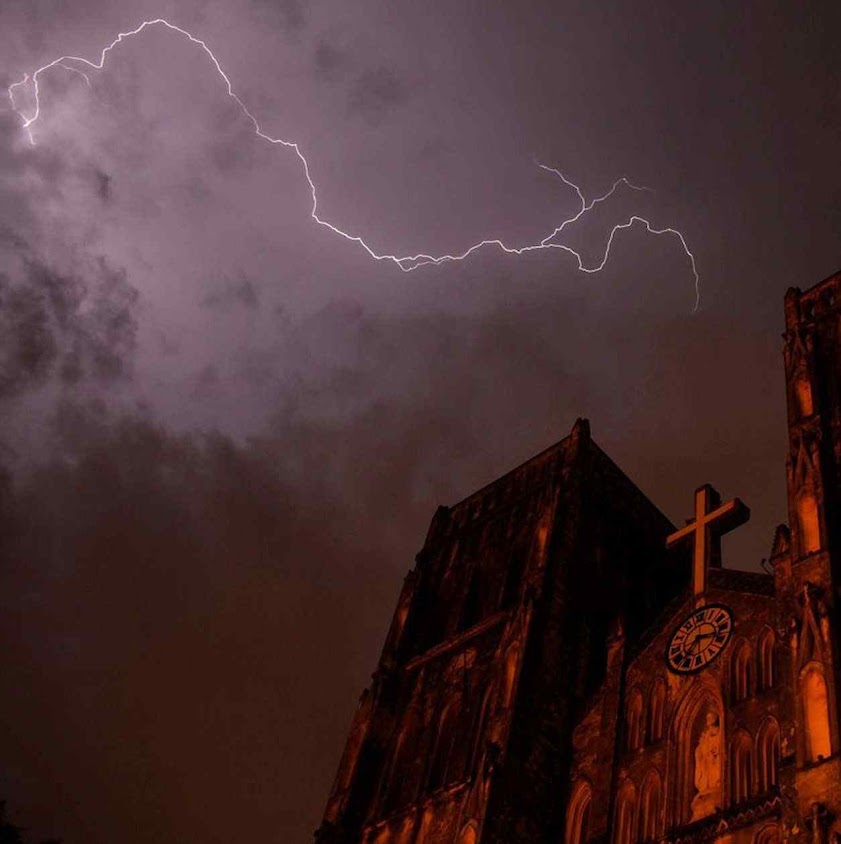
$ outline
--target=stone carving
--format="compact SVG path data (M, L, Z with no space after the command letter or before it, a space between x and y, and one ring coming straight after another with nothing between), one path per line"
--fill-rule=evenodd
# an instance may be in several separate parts
M705 725L699 737L694 753L694 782L697 792L692 801L692 810L691 821L705 817L716 810L721 787L721 740L720 727L716 714L710 711L706 714Z

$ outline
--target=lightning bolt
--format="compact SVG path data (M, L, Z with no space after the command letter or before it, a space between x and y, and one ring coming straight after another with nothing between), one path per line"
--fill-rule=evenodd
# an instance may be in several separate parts
M252 125L255 135L265 141L291 150L299 160L311 194L310 216L314 222L346 240L363 248L374 261L391 263L407 273L424 266L463 261L479 250L492 247L507 254L516 255L545 250L560 250L572 256L581 272L592 274L600 272L607 263L616 234L640 223L651 235L669 235L677 239L689 260L695 284L695 303L693 311L697 311L700 304L700 280L694 256L681 232L671 227L655 228L648 219L634 215L611 229L600 260L588 267L580 253L568 245L554 240L569 226L575 223L594 207L610 198L621 185L636 192L651 190L634 184L624 177L616 180L606 193L588 201L579 187L558 170L538 163L541 169L557 177L576 193L580 204L577 212L564 220L540 241L522 246L509 246L500 238L483 239L458 254L433 255L426 253L403 256L376 252L361 236L350 233L319 216L317 193L308 162L297 142L268 135L263 131L259 122L234 90L231 81L207 43L186 30L162 18L144 21L134 29L121 33L101 51L98 61L70 55L61 56L8 86L7 92L12 108L20 118L31 144L35 143L32 128L41 115L39 77L55 67L80 75L91 88L89 75L74 65L79 64L90 70L101 71L110 52L123 41L138 35L150 27L164 27L188 40L206 54L225 84L228 96L234 101ZM16 104L16 91L26 85L30 85L34 109L28 116Z

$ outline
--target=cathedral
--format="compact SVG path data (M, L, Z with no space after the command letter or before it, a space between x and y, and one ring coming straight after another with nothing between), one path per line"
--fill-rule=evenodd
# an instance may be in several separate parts
M316 839L319 844L685 844L838 844L841 840L841 564L841 272L805 292L792 288L785 296L784 358L790 447L786 458L789 523L776 528L765 573L727 569L721 558L721 535L747 521L749 510L738 498L725 502L709 484L695 490L692 516L683 527L674 526L592 440L587 421L578 419L568 437L451 507L438 507L414 566L406 577L371 686L362 694Z

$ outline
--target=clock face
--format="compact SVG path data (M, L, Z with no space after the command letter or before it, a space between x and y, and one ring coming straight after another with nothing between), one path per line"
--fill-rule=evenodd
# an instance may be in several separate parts
M708 604L691 613L674 632L668 644L666 654L667 662L671 670L680 674L689 674L699 671L708 665L722 652L732 633L733 624L732 613L726 606L719 604Z

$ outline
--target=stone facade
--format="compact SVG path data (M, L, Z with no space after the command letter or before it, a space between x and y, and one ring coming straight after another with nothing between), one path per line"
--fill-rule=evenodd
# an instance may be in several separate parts
M666 538L677 530L594 443L583 419L564 440L452 507L439 508L402 591L371 686L360 700L317 838L319 844L604 844L705 841L732 844L834 844L841 838L841 723L838 713L841 549L841 273L804 292L790 290L786 296L785 366L790 438L787 472L790 523L776 529L767 574L727 570L711 551L701 569L687 542L666 550ZM702 626L689 632L690 654L710 653L707 664L684 672L668 659L674 634L692 615ZM718 606L729 621L726 635L705 621Z

